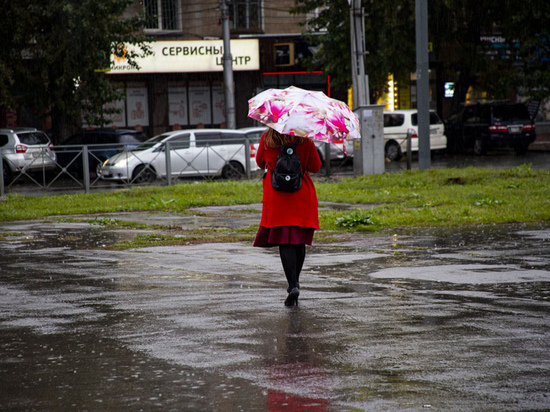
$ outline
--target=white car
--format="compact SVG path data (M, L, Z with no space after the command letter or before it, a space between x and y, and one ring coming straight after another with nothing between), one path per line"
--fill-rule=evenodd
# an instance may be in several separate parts
M120 153L108 159L99 170L99 177L104 180L124 181L134 183L141 183L152 182L158 177L167 177L167 161L169 159L171 177L203 176L207 177L218 176L228 179L241 177L245 175L247 161L251 172L258 170L255 160L257 145L251 142L245 132L237 130L221 129L193 129L172 131L161 134L146 141L133 150ZM167 159L166 146L169 145L171 156ZM248 142L250 150L245 150Z
M412 135L411 144L411 152L418 152L418 131L417 110L397 110L389 112L384 112L384 135L385 155L388 160L399 160L407 150L407 134L410 129ZM434 111L429 111L430 123L430 150L439 150L446 149L447 145L447 140L444 128L444 124Z

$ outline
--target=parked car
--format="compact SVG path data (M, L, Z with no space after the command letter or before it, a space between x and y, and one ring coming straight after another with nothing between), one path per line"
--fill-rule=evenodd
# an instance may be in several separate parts
M329 144L330 150L330 160L341 160L351 158L353 154L353 145L351 141L345 142L345 148L343 139ZM257 127L249 127L238 129L245 132L251 139L257 143L259 143L261 136L268 128L264 126ZM314 141L321 160L324 163L326 156L325 157L326 146L324 142L318 141Z
M251 143L259 143L262 135L267 129L267 127L263 126L256 126L254 127L246 127L238 129L240 131L244 132L247 136L250 139Z
M84 130L70 137L60 144L54 147L56 153L59 166L74 174L81 175L83 172L83 158L82 154L83 146L88 146L88 163L90 172L97 173L98 168L109 158L122 151L135 149L138 145L146 140L146 138L142 131L131 129L124 129L100 128L96 129Z
M7 185L18 173L45 171L54 169L56 165L56 155L52 148L51 142L49 138L45 133L34 128L0 128L0 147L3 163L3 173L4 181Z
M527 105L520 103L498 102L489 102L487 103L478 103L464 106L461 110L451 116L446 120L445 125L450 147L453 152L462 153L472 150L475 155L483 155L488 151L498 147L512 147L518 155L525 153L530 145L536 138L535 124L531 117Z
M166 144L170 145L170 173L172 177L199 176L220 176L227 179L243 177L245 173L246 162L249 162L251 172L259 170L254 160L258 144L249 143L249 158L245 158L246 133L238 130L220 129L193 129L167 132L154 137L142 143L134 150L117 154L106 161L98 171L101 179L137 183L153 182L157 177L166 177L168 173L166 169Z
M390 160L399 160L407 150L407 133L411 130L411 152L418 152L418 115L417 110L397 110L390 112L384 112L383 117L384 148L386 157ZM446 149L447 145L447 137L446 139L444 124L434 111L429 111L430 131L430 150L441 150Z

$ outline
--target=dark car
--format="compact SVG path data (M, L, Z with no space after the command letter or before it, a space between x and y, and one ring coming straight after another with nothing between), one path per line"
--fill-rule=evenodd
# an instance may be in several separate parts
M59 166L65 169L72 174L81 175L83 172L83 147L87 145L89 172L96 173L99 167L109 158L125 150L131 150L135 148L141 143L146 140L146 136L140 131L132 129L106 129L98 129L84 130L70 137L59 145L54 146Z
M490 150L501 147L512 147L518 155L526 152L529 146L536 138L535 124L529 113L527 105L521 103L493 102L488 103L478 103L464 106L460 111L448 118L445 122L445 129L448 141L448 150L457 153L464 153L471 150L477 155L482 155Z

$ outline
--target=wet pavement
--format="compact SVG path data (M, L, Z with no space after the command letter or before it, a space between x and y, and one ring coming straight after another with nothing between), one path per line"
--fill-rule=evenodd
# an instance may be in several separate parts
M86 223L18 222L0 224L0 410L21 411L410 411L550 411L550 223L452 228L400 230L390 234L355 235L340 243L317 244L308 249L298 307L283 307L286 286L276 249L253 249L249 243L224 243L111 251L103 246L134 237L137 230L104 228ZM109 215L105 217L195 227L243 226L260 217L248 208L202 208L200 216L145 214Z

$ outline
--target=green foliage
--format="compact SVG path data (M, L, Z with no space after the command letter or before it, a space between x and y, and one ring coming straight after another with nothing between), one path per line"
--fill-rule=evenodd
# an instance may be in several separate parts
M476 206L490 206L502 204L503 202L499 200L492 198L484 198L472 203Z
M335 221L336 225L345 228L354 228L360 225L364 225L364 226L373 224L370 214L369 214L364 210L356 209L349 213L343 216L338 217Z
M364 176L331 182L316 182L317 193L321 206L326 202L346 204L346 208L340 209L321 207L320 222L322 230L344 230L375 231L410 226L444 226L493 223L550 221L550 171L532 170L528 165L507 169L472 168L413 171ZM189 213L188 208L215 205L258 204L262 199L261 181L216 181L212 182L185 183L167 187L142 187L101 193L49 196L24 196L10 193L0 203L0 220L6 221L48 218L64 215L95 214L136 211L158 211L168 213ZM95 224L110 225L122 225L119 221L112 222L109 218L100 217ZM362 205L361 210L349 210L349 205ZM259 214L256 221L251 221L251 226L260 222Z
M365 13L365 43L368 54L365 63L365 70L369 77L370 92L374 101L386 91L388 74L393 73L396 79L409 82L410 73L414 71L415 60L414 35L414 0L387 0L383 2L363 1ZM307 24L309 33L324 34L311 36L310 43L320 45L318 52L309 62L311 68L323 70L332 76L334 85L346 88L351 85L350 21L350 10L348 2L340 0L297 0L295 7L290 12L308 14L312 17Z
M454 108L464 102L469 86L477 86L488 93L487 99L508 99L511 87L524 88L526 93L537 99L550 95L550 72L542 58L550 59L550 20L547 1L524 2L517 0L501 2L489 0L439 0L428 2L428 34L435 56L448 80L455 82ZM388 74L393 74L396 80L408 82L410 73L415 72L415 0L396 0L374 1L362 0L365 13L365 41L367 52L365 70L369 77L372 102L385 91ZM349 8L348 2L340 0L297 0L293 12L311 15L307 25L309 32L326 34L312 37L311 42L320 45L319 51L310 62L311 68L324 70L331 75L336 86L351 84L351 70ZM504 43L494 44L482 40L483 36L505 38ZM494 53L505 49L504 55L495 57Z
M38 112L52 115L55 139L67 128L80 122L83 109L89 120L97 117L105 103L116 100L118 93L99 70L105 67L105 55L110 55L120 44L127 43L138 45L139 52L128 54L129 64L135 65L136 56L149 54L150 50L144 43L145 37L138 34L143 24L142 16L134 13L134 17L123 17L129 6L135 3L131 0L65 0L61 1L47 0L39 2L28 0L9 1L4 0L0 20L0 25L3 44L0 53L2 68L0 76L0 96L18 96L18 101L0 100L9 104L20 104L36 108Z
M93 225L104 226L117 226L117 222L115 219L109 218L97 218L89 222Z

